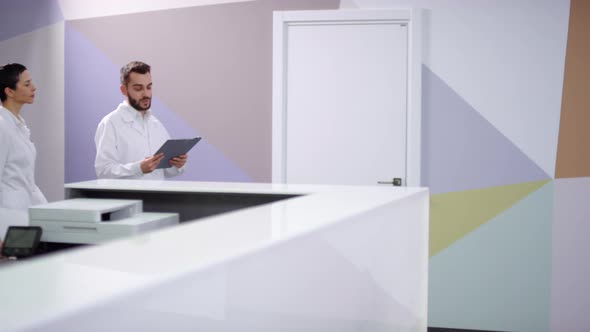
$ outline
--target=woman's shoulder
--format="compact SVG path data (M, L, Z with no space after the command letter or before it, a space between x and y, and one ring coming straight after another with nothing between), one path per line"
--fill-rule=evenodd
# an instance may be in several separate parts
M7 120L0 116L0 141L4 142L7 141L10 137L11 133L14 131L12 127Z
M0 107L0 127L1 125L3 130L12 128L14 123L14 120L10 117L14 117L5 109Z
M17 129L12 118L9 118L13 115L7 113L9 112L4 109L0 109L0 139L3 143L8 141L17 134Z
M6 119L0 111L0 124L1 132L6 132L6 131L11 129L10 123L8 120L10 119Z

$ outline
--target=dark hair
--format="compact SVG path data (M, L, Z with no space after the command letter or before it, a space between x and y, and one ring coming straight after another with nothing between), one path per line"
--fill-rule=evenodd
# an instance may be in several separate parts
M148 64L138 61L132 61L127 64L121 68L120 73L120 78L121 84L126 86L129 81L129 75L133 72L140 74L143 74L150 73L151 69L151 68Z
M7 96L4 90L7 87L14 90L16 89L16 86L20 78L21 73L28 69L24 66L17 63L12 63L0 66L0 99L2 102L6 100Z

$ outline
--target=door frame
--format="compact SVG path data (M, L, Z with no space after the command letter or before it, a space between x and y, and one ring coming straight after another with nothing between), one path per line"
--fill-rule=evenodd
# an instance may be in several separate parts
M408 67L407 84L406 163L405 186L421 186L421 101L422 51L421 10L416 8L405 9L369 10L323 10L301 11L274 11L273 16L273 67L272 134L272 183L286 183L286 160L287 154L286 143L287 114L286 89L287 75L286 66L287 30L289 25L307 24L315 22L385 22L406 23L408 27Z

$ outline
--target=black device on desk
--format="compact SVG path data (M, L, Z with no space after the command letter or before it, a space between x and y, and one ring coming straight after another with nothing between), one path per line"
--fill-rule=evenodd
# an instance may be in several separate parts
M42 232L41 227L31 226L9 226L3 243L1 255L7 257L13 257L22 258L34 255L36 252L41 238Z

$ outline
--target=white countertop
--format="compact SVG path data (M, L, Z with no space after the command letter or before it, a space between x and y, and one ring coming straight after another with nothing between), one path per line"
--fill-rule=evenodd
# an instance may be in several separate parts
M0 265L0 314L1 330L6 331L41 325L45 321L91 306L95 306L113 297L147 287L254 252L332 225L374 210L382 206L416 196L428 195L427 188L416 188L381 186L320 186L250 183L227 183L123 180L98 180L69 184L65 188L101 189L135 191L228 193L303 195L298 197L201 219L197 222L189 222L148 234L113 242L103 245L70 250L28 261Z
M66 183L65 188L80 189L101 189L135 191L181 192L231 193L301 195L322 192L330 192L348 190L353 190L355 191L364 190L401 193L412 193L426 188L382 186L358 186L336 185L311 185L289 184L263 183L214 182L175 181L165 180L124 180L101 179L67 184Z

